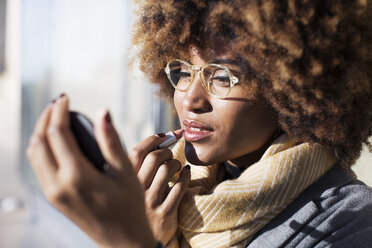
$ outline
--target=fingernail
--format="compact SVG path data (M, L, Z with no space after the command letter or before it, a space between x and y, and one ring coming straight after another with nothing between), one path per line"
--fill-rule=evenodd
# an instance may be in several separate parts
M112 123L110 113L107 111L105 114L104 118L107 124L111 124Z
M59 96L54 98L51 102L51 104L53 104L58 101L58 100L66 95L67 94L63 93L59 95Z
M158 136L160 138L162 138L166 136L165 133L159 133L155 135Z
M185 169L190 170L191 169L190 165L186 165L185 168Z
M66 96L66 94L64 93L60 94L56 99L56 101L58 101L62 98Z

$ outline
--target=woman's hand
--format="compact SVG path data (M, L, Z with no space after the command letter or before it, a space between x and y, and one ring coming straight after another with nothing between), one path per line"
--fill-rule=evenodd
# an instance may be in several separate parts
M81 152L70 129L68 105L68 98L62 95L45 109L38 121L31 137L27 153L28 157L41 185L42 189L48 200L92 238L100 247L157 247L147 219L144 204L144 191L138 180L130 162L122 147L119 137L110 121L110 117L107 111L101 111L94 123L97 140L105 158L112 170L109 176L99 172L84 156Z
M181 172L180 177L171 189L168 184L172 176L181 169L180 161L173 159L173 153L168 149L152 150L156 147L164 140L165 134L157 134L149 137L140 142L137 146L132 149L129 158L132 163L145 192L145 200L146 210L152 231L156 239L166 245L177 231L178 221L177 216L179 204L185 192L190 180L190 167L186 166Z

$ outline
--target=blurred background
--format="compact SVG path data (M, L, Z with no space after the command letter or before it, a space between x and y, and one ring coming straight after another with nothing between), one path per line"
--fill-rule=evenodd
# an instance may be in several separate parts
M128 48L130 44L131 25L133 21L131 0L77 0L0 0L0 165L0 248L13 248L96 247L94 243L74 225L46 202L25 156L25 150L35 122L44 107L55 97L62 93L69 95L72 109L80 111L92 118L100 107L108 107L128 150L142 138L153 133L168 131L174 127L174 121L172 109L157 98L153 93L156 89L152 88L141 75L135 71L130 73L127 69ZM354 168L359 178L372 186L372 155L365 150Z

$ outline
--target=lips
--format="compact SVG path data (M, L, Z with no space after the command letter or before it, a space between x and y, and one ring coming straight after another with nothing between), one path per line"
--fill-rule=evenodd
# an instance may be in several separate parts
M193 142L205 139L213 134L213 129L210 128L198 122L194 121L184 120L183 122L185 129L184 136L187 141Z

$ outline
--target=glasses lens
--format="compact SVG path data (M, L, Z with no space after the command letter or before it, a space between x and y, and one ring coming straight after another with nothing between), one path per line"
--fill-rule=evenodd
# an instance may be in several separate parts
M211 93L217 96L221 97L225 97L229 94L231 85L230 79L230 75L229 71L223 68L217 66L211 65L206 67L205 67L202 74L205 83L206 83L208 88Z
M189 85L191 81L191 73L189 66L184 62L176 60L169 62L168 68L169 66L168 76L172 84L179 90L186 90Z

